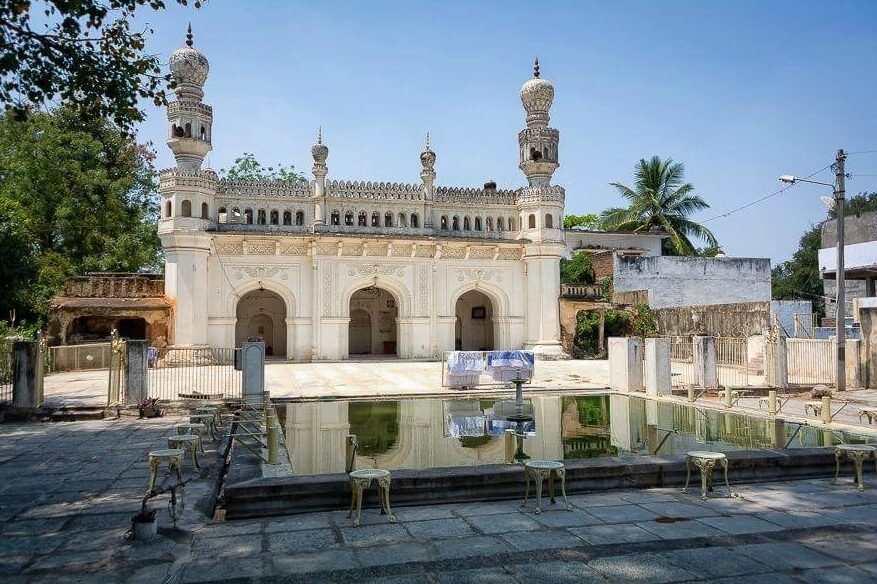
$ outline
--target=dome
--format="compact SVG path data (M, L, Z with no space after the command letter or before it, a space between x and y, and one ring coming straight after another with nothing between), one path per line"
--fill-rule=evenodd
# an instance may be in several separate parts
M523 84L520 94L522 103L528 115L528 124L532 122L542 122L547 124L548 120L548 112L552 105L554 97L554 88L550 81L540 78L539 65L537 59L534 68L534 77Z
M327 146L321 143L313 145L311 152L315 162L322 163L326 162L327 158L328 158L329 150Z
M427 148L427 149L420 153L420 159L423 166L428 168L433 166L436 160L436 154L432 151Z
M209 71L209 63L205 55L193 47L193 37L190 24L187 34L186 46L177 49L169 57L169 68L176 85L175 91L179 99L195 99L200 100L203 96L202 89L207 79Z

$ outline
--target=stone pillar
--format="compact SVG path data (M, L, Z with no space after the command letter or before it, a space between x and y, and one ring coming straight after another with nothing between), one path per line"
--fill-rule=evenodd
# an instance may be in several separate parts
M559 245L540 245L542 246L529 245L525 247L524 261L526 266L527 302L527 335L524 348L532 350L541 358L554 359L568 357L564 354L560 340L560 319L559 308L560 288L559 261L563 250Z
M12 374L13 406L17 408L36 409L41 405L41 398L39 388L40 381L38 377L43 373L38 369L39 355L39 344L34 341L15 341L13 345L13 361Z
M788 386L788 360L785 337L780 336L774 341L768 340L765 344L765 375L767 383L770 387L785 388Z
M144 340L128 340L126 344L127 348L125 371L125 404L130 405L135 405L149 397L148 392L148 342Z
M845 342L845 357L846 379L847 387L854 388L858 388L863 387L861 371L861 360L860 347L862 343L859 339L847 339Z
M645 387L647 395L671 395L671 388L670 343L669 338L646 338L645 343Z
M717 355L717 350L715 337L703 336L693 336L693 363L695 379L695 385L707 389L717 389L719 385L718 380Z
M242 399L252 401L261 400L264 390L265 342L243 342L241 350L242 386Z
M608 349L610 372L610 389L623 392L643 391L643 342L641 337L609 337L608 342Z

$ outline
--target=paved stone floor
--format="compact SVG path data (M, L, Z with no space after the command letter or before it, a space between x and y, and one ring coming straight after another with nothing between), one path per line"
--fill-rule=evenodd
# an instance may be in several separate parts
M681 494L673 488L572 495L573 513L554 506L539 517L519 507L519 501L438 505L394 509L401 522L392 525L373 508L364 510L363 525L353 529L343 510L256 521L224 522L210 520L208 503L219 466L218 443L209 444L200 478L186 486L185 507L178 531L166 531L151 542L129 542L124 538L132 515L138 510L147 479L146 451L162 446L177 418L146 420L124 418L109 421L0 425L0 582L123 582L127 583L250 582L455 582L738 582L818 582L859 583L877 580L877 479L870 463L867 471L868 491L857 493L848 476L836 487L823 480L733 486L740 499L713 498L703 503L696 493ZM170 526L165 496L153 502L163 529Z

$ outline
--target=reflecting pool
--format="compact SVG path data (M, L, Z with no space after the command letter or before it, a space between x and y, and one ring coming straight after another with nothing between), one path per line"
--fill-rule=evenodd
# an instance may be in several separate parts
M515 446L515 426L504 418L515 411L512 399L404 399L400 400L308 402L277 404L295 474L320 474L344 472L346 436L356 434L359 445L355 468L416 469L505 463L511 461ZM722 451L830 446L839 443L877 443L876 438L793 423L628 396L591 394L538 396L525 399L526 410L535 420L523 427L525 454L532 458L556 460L657 454L668 455L696 449Z

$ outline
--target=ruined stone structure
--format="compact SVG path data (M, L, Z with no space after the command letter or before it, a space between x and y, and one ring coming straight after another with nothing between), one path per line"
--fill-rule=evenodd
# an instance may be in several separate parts
M169 333L168 328L171 321L172 304L164 295L164 277L158 274L110 273L96 273L70 278L66 281L63 293L51 301L48 328L48 335L50 344L74 344L108 339L112 330L117 330L124 338L145 339L153 345L162 345Z
M404 358L433 358L456 348L493 349L531 348L544 355L561 355L558 309L559 259L566 249L563 235L564 189L550 183L558 163L559 130L547 126L555 88L540 76L538 65L519 93L526 113L526 126L518 135L519 165L529 185L504 191L491 182L478 189L437 186L436 156L428 141L419 156L421 181L415 184L327 180L329 151L320 134L311 151L314 160L312 182L222 180L201 162L212 147L213 109L201 101L209 67L206 57L193 46L190 32L186 46L172 53L169 62L177 99L168 105L168 145L176 157L176 166L159 173L163 212L157 228L166 254L166 295L175 302L173 344L231 346L253 337L264 339L270 354L297 360L333 360L361 354L394 354Z

